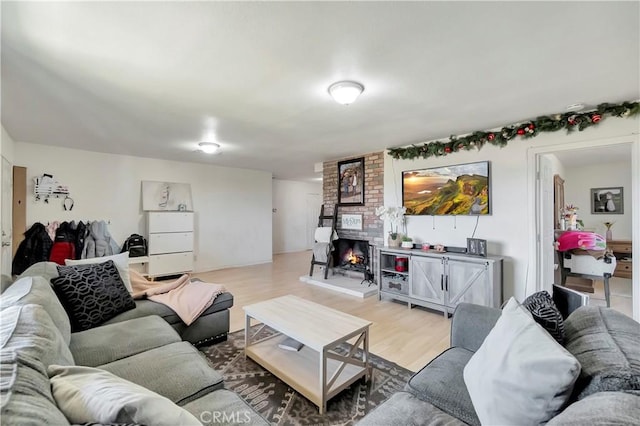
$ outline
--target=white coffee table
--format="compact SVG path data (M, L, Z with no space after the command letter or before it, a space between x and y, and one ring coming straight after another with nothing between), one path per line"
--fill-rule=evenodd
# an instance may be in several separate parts
M243 307L245 314L245 354L318 406L320 414L325 413L327 401L361 377L369 381L369 327L371 322L295 296L288 295ZM288 336L305 345L298 351L288 351L277 346ZM277 331L275 335L256 340L257 335L266 325ZM334 350L340 343L349 343L350 349L348 355L341 355ZM256 333L251 333L251 319L259 321L263 324ZM362 349L360 358L356 353L358 348Z

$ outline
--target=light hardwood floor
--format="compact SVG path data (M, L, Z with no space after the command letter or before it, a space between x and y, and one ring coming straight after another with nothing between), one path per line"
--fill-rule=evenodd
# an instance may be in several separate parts
M442 314L419 308L408 309L407 305L385 300L379 301L377 296L362 299L299 282L299 277L308 274L311 255L311 251L275 255L272 263L199 273L192 275L205 281L223 284L234 296L234 304L230 313L230 331L242 330L244 326L244 315L243 306L288 294L292 294L374 322L370 330L370 351L413 371L417 371L449 346L450 319L445 319Z

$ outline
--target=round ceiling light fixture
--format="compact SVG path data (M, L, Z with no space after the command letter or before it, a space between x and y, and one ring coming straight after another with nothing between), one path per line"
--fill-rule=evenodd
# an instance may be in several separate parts
M198 149L202 152L208 154L213 154L217 153L220 149L220 145L216 143L210 142L200 142L198 145Z
M335 101L339 103L344 105L348 105L354 102L364 90L364 86L358 82L350 81L341 81L332 84L328 89L329 94L332 96Z
M586 106L582 103L573 103L575 104L568 105L566 108L567 111L571 112L575 112L583 110L585 107Z

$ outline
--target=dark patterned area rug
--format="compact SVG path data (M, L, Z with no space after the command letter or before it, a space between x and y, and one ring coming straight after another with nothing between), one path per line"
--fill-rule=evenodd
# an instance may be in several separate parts
M318 407L253 361L244 357L244 330L230 333L227 342L201 348L216 370L224 376L225 388L237 393L256 411L272 424L281 425L353 425L366 414L387 399L396 391L402 389L413 373L410 371L380 357L370 354L372 372L370 381L365 384L363 380L359 380L327 402L327 412L323 415L319 414ZM273 330L265 329L261 333L271 334ZM346 354L346 349L339 351Z

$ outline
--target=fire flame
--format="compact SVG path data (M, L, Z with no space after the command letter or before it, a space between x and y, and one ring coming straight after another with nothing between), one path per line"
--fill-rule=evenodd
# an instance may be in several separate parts
M352 250L349 250L348 254L347 255L347 261L352 264L356 264L358 263L358 259L357 256L355 256Z

